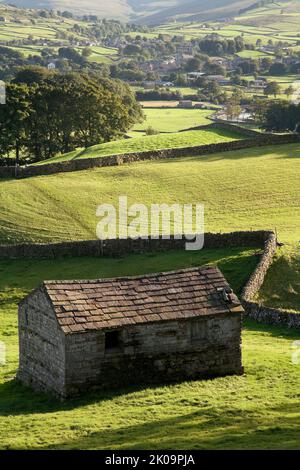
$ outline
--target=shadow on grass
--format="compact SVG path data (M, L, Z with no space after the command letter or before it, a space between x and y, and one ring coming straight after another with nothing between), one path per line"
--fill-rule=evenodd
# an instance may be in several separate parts
M43 414L61 411L67 411L97 403L132 394L147 389L154 389L164 386L163 384L151 387L147 386L134 386L122 389L107 391L91 392L75 398L66 400L61 400L50 394L36 392L28 387L22 385L17 379L14 379L0 384L0 416L14 416L30 414Z
M91 392L76 398L62 401L50 395L34 392L29 388L24 386L15 379L0 384L0 416L14 416L30 414L40 414L61 411L67 411L120 397L129 396L134 393L149 389L153 390L171 384L165 384L132 386L116 390ZM265 332L275 337L285 338L291 341L299 339L300 335L300 331L290 330L286 328L269 326L270 325L259 324L252 320L245 319L244 324L244 329L251 331L256 331ZM173 385L179 385L175 383Z
M83 450L107 448L140 449L224 449L228 448L249 449L300 449L299 437L300 425L298 415L300 411L299 401L290 406L293 415L281 417L286 412L284 407L272 408L273 415L269 420L263 419L263 425L259 410L254 411L248 410L243 412L238 408L228 408L222 409L208 408L200 409L184 415L166 419L158 419L142 424L114 429L108 429L98 432L90 432L86 428L85 436L63 441L53 445L47 445L42 449L79 449ZM78 428L79 432L85 430Z
M267 333L274 337L287 339L290 341L299 340L300 336L300 330L290 329L284 327L278 326L273 326L261 323L258 323L248 318L245 318L243 324L244 329L254 332L262 332Z

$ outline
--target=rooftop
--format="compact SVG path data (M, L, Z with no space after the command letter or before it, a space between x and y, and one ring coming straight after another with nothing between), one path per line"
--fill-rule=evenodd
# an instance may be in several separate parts
M42 287L48 296L53 306L59 324L66 334L95 330L115 328L129 325L174 320L243 311L239 300L232 292L227 282L218 268L208 266L200 268L193 268L176 271L133 277L125 277L110 279L71 281L46 281Z

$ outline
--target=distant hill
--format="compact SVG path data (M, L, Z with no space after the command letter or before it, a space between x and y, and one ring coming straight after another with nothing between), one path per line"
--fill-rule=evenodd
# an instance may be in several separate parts
M100 17L113 18L125 21L137 21L143 23L156 24L168 21L177 18L181 20L204 19L202 20L211 19L237 14L240 9L248 6L254 3L254 0L211 0L210 2L206 0L104 0L0 0L0 3L9 3L22 8L33 8L44 9L65 10L72 11L78 15L91 14L96 14Z
M114 18L123 21L127 21L135 13L127 0L0 0L0 3L4 3L14 5L21 8L51 9L63 11L68 10L78 15L95 14L103 18Z
M114 18L123 21L134 21L149 24L159 24L175 20L180 21L203 21L226 18L236 16L242 11L249 11L258 4L262 4L261 0L165 0L0 0L0 3L10 3L22 8L32 8L62 10L68 10L73 12L78 15L89 14L96 14L100 17L104 18ZM286 1L273 2L275 6L281 5L285 8L297 9L300 8L300 0ZM268 3L264 8L272 8L272 2L264 2Z

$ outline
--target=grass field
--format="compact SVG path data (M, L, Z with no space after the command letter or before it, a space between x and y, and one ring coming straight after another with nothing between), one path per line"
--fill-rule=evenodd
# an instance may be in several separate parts
M34 165L40 165L47 163L72 160L76 159L89 158L119 154L141 152L155 150L174 148L192 147L194 146L212 144L237 140L244 138L238 133L215 129L213 130L208 130L190 131L178 133L163 134L151 136L144 136L140 133L135 133L138 135L133 139L124 139L110 142L94 146L87 149L83 149L49 159L43 162L40 162Z
M208 110L180 109L145 109L144 113L146 117L145 121L141 124L136 125L133 130L146 130L149 126L160 132L177 132L177 131L211 123L208 118L212 113L212 111Z
M63 403L44 395L33 392L16 383L14 379L18 364L17 345L17 302L45 278L90 278L143 273L211 263L218 264L238 292L256 263L256 257L252 257L253 249L235 249L209 250L191 254L186 252L173 252L153 255L135 255L121 259L108 259L82 258L51 261L20 261L0 262L0 340L5 342L7 349L7 365L0 367L0 449L7 449L177 449L290 449L299 448L300 415L299 394L300 379L299 367L291 363L292 342L300 338L299 333L275 328L260 326L247 321L244 327L243 340L244 376L221 378L209 381L199 381L152 388L134 388L112 392L94 393Z
M164 161L150 161L121 166L19 180L2 181L0 185L0 242L4 243L57 241L77 239L95 239L97 225L96 208L103 203L112 203L117 207L119 195L127 195L129 203L143 202L149 206L152 203L203 203L205 207L205 231L225 231L257 229L276 229L281 241L287 244L283 259L274 265L271 284L264 288L262 295L268 305L282 307L294 311L299 311L299 265L300 255L298 246L300 222L300 151L298 143L289 145L250 149L240 151ZM282 265L286 268L285 272L288 277L288 282L282 282Z
M128 195L129 202L160 203L182 203L201 202L205 204L206 212L206 229L214 231L227 231L241 229L277 228L280 237L283 241L295 243L299 239L300 213L299 203L300 199L300 149L298 144L259 148L195 157L178 158L166 161L146 161L118 167L101 168L92 170L19 180L0 181L0 242L47 241L94 238L97 221L95 214L97 206L104 202L117 204L118 194Z
M258 300L269 307L278 308L294 313L300 313L300 250L299 247L293 250L286 248L280 249L275 258L275 260L269 271L266 279L258 296Z

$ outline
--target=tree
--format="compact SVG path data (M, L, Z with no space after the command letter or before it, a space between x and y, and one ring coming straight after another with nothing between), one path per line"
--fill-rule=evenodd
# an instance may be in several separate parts
M288 70L288 68L286 64L280 62L276 62L270 66L269 73L272 76L281 76L287 74Z
M279 103L273 103L269 106L265 115L264 124L264 128L269 131L280 132L292 131L293 132L300 132L300 105L285 103L284 101Z
M91 48L89 47L85 47L82 51L82 56L85 58L89 58L92 54L93 52Z
M187 63L186 64L185 68L187 72L191 72L198 71L200 70L202 65L202 61L198 58L196 57L189 59Z
M270 105L270 101L266 99L257 99L252 102L251 107L252 116L253 116L255 122L260 125L263 125L268 108Z
M241 102L240 98L238 94L234 94L229 98L228 98L225 104L225 112L228 120L233 120L237 119L240 115L242 111L242 109L240 103Z
M12 83L20 84L24 84L31 85L36 83L40 83L47 79L51 78L55 75L55 71L51 71L44 67L38 66L28 66L24 67L21 67L18 71Z
M264 90L264 94L267 96L274 95L275 99L277 96L277 95L281 93L281 89L279 84L276 82L271 82L269 83L268 83Z
M291 84L289 87L285 89L285 93L288 98L289 96L290 98L291 94L292 96L295 90L293 86Z
M9 86L8 93L7 105L0 107L0 148L2 156L14 151L18 159L21 149L37 161L51 157L60 152L65 153L80 147L87 147L112 140L122 136L137 122L142 120L142 110L130 88L118 81L115 82L107 79L94 79L82 74L73 74L61 75L57 74L31 86L24 84L20 85L14 84Z
M85 61L85 58L78 52L73 48L71 47L63 47L58 50L58 54L60 58L64 58L69 60L79 65L83 65Z
M128 56L140 54L142 51L141 47L137 45L133 44L130 44L126 46L123 51L124 56Z
M8 84L6 90L6 104L0 107L0 159L11 153L15 155L16 163L19 164L22 147L26 144L26 136L27 120L31 113L30 104L29 91L27 85L22 85Z

